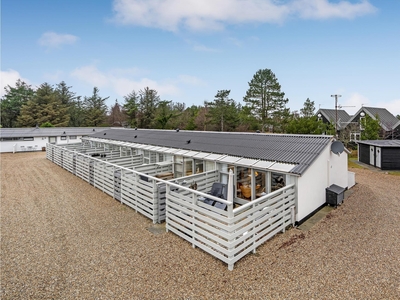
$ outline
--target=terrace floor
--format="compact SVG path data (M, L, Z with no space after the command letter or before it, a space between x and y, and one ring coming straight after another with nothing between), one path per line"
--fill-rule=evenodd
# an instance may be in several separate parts
M400 299L400 291L400 177L366 169L351 169L356 175L357 184L341 206L333 210L306 231L294 228L276 236L257 249L257 253L248 255L236 263L233 271L229 271L224 263L199 249L193 249L190 244L172 233L165 233L148 219L46 159L44 152L31 153L1 154L1 253L0 278L1 282L0 299L302 299Z

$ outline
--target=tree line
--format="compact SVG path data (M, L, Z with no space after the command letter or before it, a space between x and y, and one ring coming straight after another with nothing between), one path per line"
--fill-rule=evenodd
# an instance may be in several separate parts
M117 100L108 108L105 102L110 98L101 96L98 88L94 86L92 96L78 96L64 81L54 86L44 82L37 89L18 79L14 87L6 86L4 95L1 99L1 124L3 128L45 126L66 127L119 126L145 128L172 129L179 128L188 130L213 131L254 131L284 133L315 134L327 133L334 134L333 125L321 123L315 115L315 103L308 98L304 103L304 107L298 112L293 112L287 107L289 100L285 95L274 73L269 69L259 69L248 83L249 87L243 99L243 104L230 98L230 90L218 90L212 101L204 101L203 105L193 105L187 108L185 103L175 102L171 100L162 100L156 90L146 87L138 91L134 90L123 97L121 103Z

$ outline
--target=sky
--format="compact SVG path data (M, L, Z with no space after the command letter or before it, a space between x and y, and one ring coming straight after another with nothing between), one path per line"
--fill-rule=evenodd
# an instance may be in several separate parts
M104 0L1 0L1 95L4 95L4 86L14 86L18 78L36 87L45 82L54 85L63 81L79 96L91 96L94 87L99 87L101 97L109 97L106 104L123 103L123 96L146 87L157 90L161 99L193 105L203 105L205 101L212 101L219 90L230 90L230 97L241 104L249 82L259 69L271 69L281 85L281 90L289 100L287 107L292 111L301 109L307 98L314 102L316 108L335 108L335 98L330 96L338 94L338 106L352 114L363 106L384 107L395 115L400 114L400 1L394 0Z

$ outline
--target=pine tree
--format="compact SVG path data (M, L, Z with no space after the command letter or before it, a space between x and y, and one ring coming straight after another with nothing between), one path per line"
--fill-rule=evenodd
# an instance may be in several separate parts
M5 93L1 100L0 104L1 118L1 126L4 128L13 128L18 126L17 120L20 114L21 109L23 105L27 104L29 99L33 99L35 92L32 87L19 79L18 79L14 87L9 86L8 84L5 88Z
M217 128L217 130L224 131L230 131L234 130L237 125L239 121L237 107L236 103L233 99L229 98L230 90L219 90L215 96L214 101L210 102L206 102L208 107L208 112L209 122Z
M107 106L105 103L109 97L103 98L99 96L99 89L96 87L94 87L92 97L84 97L83 103L83 107L85 112L85 126L99 126L103 125L106 119Z
M244 98L244 102L250 107L252 112L261 124L262 132L267 126L274 131L274 127L279 121L280 117L285 111L288 100L284 98L285 93L281 92L281 87L274 73L269 69L260 69L255 74L249 83L249 87Z
M139 91L139 115L138 113L139 119L139 126L142 128L151 128L154 124L155 112L159 102L160 102L160 98L158 95L157 91L147 87L144 89Z
M22 127L31 127L49 122L56 127L64 127L68 125L69 121L69 115L67 111L68 109L61 101L51 85L47 83L43 83L37 90L35 96L24 105L21 108L20 114L18 118L18 124Z
M135 127L138 126L137 122L137 118L139 103L138 105L139 99L139 97L137 93L133 90L132 92L127 95L122 98L124 98L123 109L124 113L126 114L128 119L128 123L131 127Z

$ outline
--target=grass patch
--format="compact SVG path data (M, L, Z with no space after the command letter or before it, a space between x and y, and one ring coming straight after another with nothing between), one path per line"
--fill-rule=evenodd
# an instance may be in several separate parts
M388 171L388 174L396 176L400 176L400 171Z
M349 156L348 163L348 168L353 168L364 169L364 167L360 165L356 162L357 160L357 158L350 158Z
M356 158L357 160L358 156L358 151L355 149L351 150L351 153L349 154L348 155L349 158Z

